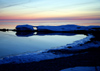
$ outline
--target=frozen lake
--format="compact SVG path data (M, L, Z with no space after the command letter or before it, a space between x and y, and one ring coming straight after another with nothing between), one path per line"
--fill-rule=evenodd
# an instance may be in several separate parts
M11 32L12 31L8 32L0 32L0 58L12 55L16 55L26 53L35 52L39 51L53 48L58 48L56 47L62 46L73 43L73 42L84 38L88 36L80 34L66 35L60 35L56 34L52 35L54 34L50 35L32 35L28 37L24 36L23 36L19 34L16 35L16 32Z

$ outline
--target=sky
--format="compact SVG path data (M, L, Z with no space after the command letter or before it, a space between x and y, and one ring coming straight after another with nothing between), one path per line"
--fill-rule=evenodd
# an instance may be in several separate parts
M62 19L66 20L67 18L67 20L72 19L70 20L89 19L93 19L91 20L95 19L93 20L99 19L100 21L100 0L0 0L0 19L46 19L61 20L59 19L64 20Z

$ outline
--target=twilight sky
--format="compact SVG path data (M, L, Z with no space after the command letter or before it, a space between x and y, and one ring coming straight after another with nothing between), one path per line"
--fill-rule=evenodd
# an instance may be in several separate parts
M0 19L100 19L100 0L0 0Z

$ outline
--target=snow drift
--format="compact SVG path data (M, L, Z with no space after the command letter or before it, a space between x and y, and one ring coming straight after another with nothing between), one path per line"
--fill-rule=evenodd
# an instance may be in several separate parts
M17 25L16 28L17 31L34 31L34 30L32 25L26 25L28 24L24 25Z

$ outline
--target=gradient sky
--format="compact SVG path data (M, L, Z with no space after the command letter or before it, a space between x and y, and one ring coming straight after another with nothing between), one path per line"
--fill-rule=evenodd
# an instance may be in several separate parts
M0 0L0 19L100 19L100 0Z

